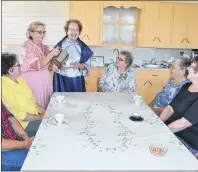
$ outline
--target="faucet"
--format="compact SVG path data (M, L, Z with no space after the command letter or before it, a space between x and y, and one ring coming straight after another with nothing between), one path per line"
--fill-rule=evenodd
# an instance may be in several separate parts
M118 57L120 53L119 54L119 50L115 48L114 50L113 48L113 55L116 51L117 53L117 57Z

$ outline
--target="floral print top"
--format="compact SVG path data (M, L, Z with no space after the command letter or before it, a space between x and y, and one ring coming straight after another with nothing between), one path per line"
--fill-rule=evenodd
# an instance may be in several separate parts
M107 92L135 92L136 88L136 79L135 74L132 70L131 68L127 69L125 72L121 73L118 72L115 64L110 64L105 71L99 82L99 87L104 86L104 91Z
M153 108L159 108L168 106L174 98L178 93L184 84L188 83L190 81L186 80L184 81L179 84L180 85L173 86L173 81L175 80L171 79L168 82L160 92L158 92L155 98L154 105L153 103Z

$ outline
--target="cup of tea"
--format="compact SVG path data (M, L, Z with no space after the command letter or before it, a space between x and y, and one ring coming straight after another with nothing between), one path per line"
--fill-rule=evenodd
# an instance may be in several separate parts
M142 101L142 96L139 96L137 95L133 97L134 99L134 101L136 105L140 105L141 104L143 100Z
M58 124L59 122L59 124L63 123L65 116L64 118L64 114L57 114L56 113L55 118Z

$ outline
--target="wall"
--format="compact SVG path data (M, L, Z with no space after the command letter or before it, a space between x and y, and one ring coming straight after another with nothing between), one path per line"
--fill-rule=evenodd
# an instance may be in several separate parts
M11 1L3 1L2 4L2 44L4 45L13 44L17 45L15 44L21 45L24 41L26 38L25 34L27 28L30 23L34 21L38 21L42 22L46 24L46 29L47 33L44 41L48 44L54 44L59 40L65 35L63 27L65 23L69 18L69 2L67 1ZM49 33L54 33L52 34Z
M39 20L47 24L46 28L47 32L45 42L52 48L54 44L58 42L65 34L63 28L65 21L69 19L69 2L67 1L16 1L18 2L10 1L3 1L2 4L2 52L8 52L15 53L20 55L21 49L20 45L24 42L25 38L25 33L28 26L32 21ZM146 48L121 48L118 50L126 49L132 52L134 56L135 60L134 61L139 64L143 60L150 60L155 57L158 61L163 60L168 60L171 56L178 57L180 50L174 49L168 49ZM90 47L94 51L94 55L103 56L105 57L105 63L110 63L112 59L116 56L112 54L113 50L112 48ZM186 54L190 55L190 50L185 50ZM54 34L48 34L53 33Z

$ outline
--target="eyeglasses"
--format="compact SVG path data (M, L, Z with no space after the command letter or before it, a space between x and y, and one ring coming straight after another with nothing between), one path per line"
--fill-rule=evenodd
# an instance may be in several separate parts
M44 34L45 36L46 32L47 31L34 31L32 32L36 32L41 35L42 34Z
M79 31L80 30L75 30L70 28L68 29L72 32L74 32L78 33Z
M21 67L21 64L17 64L12 67Z
M192 70L197 71L198 69L198 67L193 66L189 66L188 69L194 69Z
M119 57L116 58L120 61L125 61Z

